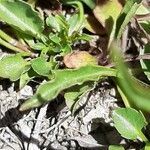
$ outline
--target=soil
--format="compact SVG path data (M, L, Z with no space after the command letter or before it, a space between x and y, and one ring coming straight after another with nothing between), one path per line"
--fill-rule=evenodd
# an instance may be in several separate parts
M112 121L111 115L113 110L118 107L122 107L122 102L118 96L115 88L109 80L110 79L106 79L96 86L95 89L84 95L79 102L80 110L73 115L66 105L61 95L54 101L39 108L26 112L22 113L18 111L18 105L33 95L33 88L28 85L24 87L21 91L15 91L15 84L10 82L7 80L2 80L0 86L0 127L0 149L7 150L48 150L78 150L82 149L99 150L107 150L109 145L113 144L121 144L128 148L133 147L133 142L132 144L128 141L122 138L116 130ZM135 146L139 145L135 142Z

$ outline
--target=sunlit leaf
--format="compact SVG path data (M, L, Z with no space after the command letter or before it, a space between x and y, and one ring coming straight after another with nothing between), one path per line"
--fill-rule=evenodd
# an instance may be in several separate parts
M49 75L51 71L51 67L49 63L47 62L45 58L41 57L39 57L31 61L31 65L34 71L38 74L44 76L48 76Z
M81 28L82 29L83 28L85 20L84 11L82 3L79 1L65 1L65 4L70 5L71 5L77 8L79 12L78 13L73 15L69 20L68 23L69 23L69 27L68 36L70 36L74 33L72 32L79 32Z
M56 16L49 15L46 19L46 24L52 28L53 28L57 31L60 32L61 28L56 18L54 17Z
M78 40L80 40L89 41L93 39L91 35L85 34L84 33L78 36Z
M4 21L16 29L30 35L36 36L40 36L40 35L43 30L43 22L41 18L39 17L38 13L33 10L31 6L23 1L17 0L0 0L0 19Z
M27 83L28 85L28 81L29 82L35 77L39 77L39 76L32 68L20 76L19 85L19 89L22 89Z
M29 69L29 67L30 67L28 62L23 59L20 55L10 55L12 56L7 56L1 59L0 62L0 77L4 78L8 78L13 81L14 81L18 80L23 73Z
M19 89L22 89L30 80L30 78L27 71L26 73L25 73L20 76Z
M101 77L108 76L116 76L116 70L104 67L98 66L85 66L78 69L70 69L56 70L54 73L54 79L53 79L48 82L44 84L39 87L36 93L32 98L28 100L21 106L20 110L24 110L32 108L37 107L47 102L52 100L57 97L57 96L61 91L66 89L72 86L76 85L80 85L87 81L98 81Z
M149 86L147 86L142 82L133 77L128 71L127 66L124 64L123 59L121 56L121 51L118 47L116 43L114 43L110 46L111 52L112 50L114 60L116 64L116 67L118 71L118 76L119 74L121 78L117 78L116 81L116 82L121 90L121 91L126 98L131 104L132 102L132 107L134 107L141 110L150 111L150 90Z
M140 138L140 139L145 141L146 138L145 137L141 130L142 130L142 129L146 124L145 119L142 114L141 114L137 111L131 108L120 108L116 109L113 113L113 120L116 128L121 135L122 136L128 139L130 139L134 140L138 138Z

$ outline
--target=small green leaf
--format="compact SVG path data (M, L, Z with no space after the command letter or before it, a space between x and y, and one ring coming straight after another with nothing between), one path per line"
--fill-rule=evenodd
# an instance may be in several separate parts
M61 30L68 30L68 24L65 17L63 15L59 14L60 15L55 15L55 19L56 19L59 25Z
M55 16L50 15L50 16L46 18L46 24L57 31L60 32L61 29L59 24L56 19Z
M50 40L57 44L60 44L61 40L59 36L58 38L58 35L51 33L49 36Z
M69 26L68 36L71 36L75 31L77 32L81 31L79 30L82 29L85 21L84 12L83 6L81 2L79 1L66 1L66 5L67 4L74 6L77 6L78 10L79 8L79 13L77 14L75 14L68 20Z
M46 20L46 24L54 30L55 32L68 31L68 24L65 17L64 16L60 14L61 15L56 15L54 16L50 15Z
M43 43L37 42L39 43L32 44L32 48L36 50L42 50L46 47Z
M49 63L47 62L45 58L41 57L39 57L37 58L32 60L31 65L34 71L38 74L44 76L48 76L49 75L51 71L51 67Z
M113 113L113 120L116 128L120 134L124 137L128 139L134 140L138 138L142 139L144 142L146 138L144 135L141 130L142 130L142 129L147 123L146 124L145 119L142 114L135 110L136 109L128 108L120 108L116 109Z
M33 10L31 6L23 1L17 0L0 0L0 19L4 21L16 29L25 33L26 34L32 35L35 36L39 36L43 30L43 22L41 18L39 17L38 13Z
M86 34L82 33L84 34L78 36L77 38L78 40L82 40L89 41L93 39L94 38L90 35Z
M25 73L21 75L19 83L19 89L21 89L30 81L35 77L39 77L39 76L31 67L30 71L29 69L27 73L26 71Z
M13 55L5 57L0 60L0 77L4 78L8 78L12 81L15 81L19 79L21 75L25 72L30 68L29 63L24 60L20 55Z
M68 21L69 25L69 29L68 34L69 36L73 34L73 32L77 31L79 29L76 29L79 19L79 14L74 14L74 15L70 17Z
M64 55L71 52L72 50L71 46L68 44L64 44L63 46L62 44L61 52L62 50L62 55Z
M110 145L109 148L109 150L125 150L123 146L114 145Z
M136 12L136 15L141 15L139 16L143 17L150 14L150 8L148 7L143 6L145 5L140 5L140 6ZM149 34L150 34L150 21L146 19L141 19L143 20L138 20L138 21L145 31Z
M30 80L30 78L27 71L26 73L22 74L20 78L19 87L19 89L22 89Z

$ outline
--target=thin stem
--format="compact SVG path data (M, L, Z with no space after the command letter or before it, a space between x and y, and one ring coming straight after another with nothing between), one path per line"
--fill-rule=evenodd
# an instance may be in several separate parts
M135 15L135 18L139 21L149 21L150 19L150 13L146 14L140 15Z
M0 29L0 34L1 38L2 38L7 41L10 42L14 42L14 39L12 38Z
M147 142L148 140L145 135L144 135L142 131L141 131L139 135L142 140L142 141Z
M134 58L135 57L131 57L125 58L124 62L128 62L142 60L140 59L145 60L150 60L150 53L148 53L146 54L140 55ZM116 65L113 63L109 63L111 64L106 65L106 67L113 67Z
M19 52L27 56L31 55L31 53L22 51L22 50L14 46L9 43L8 43L2 39L0 37L0 44L6 47L7 48L8 48L16 52Z
M0 38L4 39L6 41L15 47L19 48L20 50L21 52L21 50L24 51L30 52L27 47L28 46L24 45L11 37L3 31L0 29Z
M127 107L131 107L131 105L127 98L123 92L120 88L118 84L117 87L117 88L122 98L123 102L126 108Z
M139 55L138 57L132 58L134 57L128 58L127 58L124 60L128 62L129 61L140 60L141 59L146 60L150 60L150 53L146 53L148 54Z

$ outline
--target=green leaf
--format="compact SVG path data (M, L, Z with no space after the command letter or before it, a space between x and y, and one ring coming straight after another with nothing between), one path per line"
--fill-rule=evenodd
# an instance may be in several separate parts
M116 70L105 67L99 66L85 66L78 69L68 69L58 70L54 71L54 79L44 84L39 87L36 93L32 98L28 100L21 106L20 110L24 110L32 108L37 107L57 97L57 96L61 91L66 89L72 86L76 85L80 85L87 81L97 81L101 78L107 76L116 76Z
M68 21L69 27L68 36L69 34L69 36L73 34L73 32L77 31L77 29L76 29L79 19L79 14L74 14L74 15L70 17Z
M126 25L130 22L131 19L135 14L137 10L141 4L142 0L130 0L126 1L126 3L122 11L121 12L121 13L118 19L117 20L116 27L115 36L117 39L121 39L120 38L122 34L125 29Z
M25 73L20 76L19 89L22 89L30 80L30 78L27 71L26 73Z
M38 50L42 50L47 46L42 43L38 42L39 43L34 43L31 45L33 49Z
M17 0L0 0L0 18L3 22L4 21L16 29L30 35L37 36L39 36L43 30L43 23L42 19L38 16L38 13L33 10L31 6L23 1Z
M56 19L62 31L63 30L68 30L68 24L65 17L63 15L59 14L60 15L55 15L55 19Z
M123 146L114 145L110 145L109 148L109 150L125 150Z
M31 67L30 71L29 69L27 73L26 71L25 73L21 75L19 83L19 89L21 89L30 81L35 77L39 77L39 76Z
M143 21L141 22L140 20L140 24L142 27L147 33L148 34L150 34L150 21Z
M34 71L38 74L44 76L48 76L49 75L51 71L51 67L50 63L47 62L45 58L41 57L37 57L39 58L34 59L31 61L31 65Z
M121 91L132 105L132 107L135 107L137 109L147 111L149 112L150 110L150 87L145 85L145 84L134 77L128 72L128 68L127 67L124 63L120 53L121 51L118 47L116 43L113 43L110 47L110 51L112 52L113 56L114 60L115 58L116 67L118 71L118 75L120 75L120 78L116 78L116 82L121 90Z
M66 19L63 15L59 14L61 15L54 15L56 16L51 15L47 18L46 19L46 24L53 29L55 29L56 32L61 32L63 30L67 31L68 29L68 25Z
M72 47L68 44L61 45L62 47L61 49L62 53L61 53L63 56L71 52L72 51Z
M49 15L46 19L46 24L52 28L59 32L61 31L61 28L56 18L54 17L56 16Z
M109 37L108 48L113 40L114 40L116 28L116 22L119 15L122 9L122 5L120 1L118 0L109 0L105 1L96 1L96 6L93 10L93 12L96 18L101 24L105 29L107 34L108 34Z
M89 41L93 39L94 38L90 35L86 34L82 33L84 34L78 36L77 39L78 40L82 40Z
M13 55L5 57L0 60L0 77L4 78L8 78L12 81L15 81L19 79L21 75L25 72L30 68L29 63L24 60L20 55Z
M66 1L66 4L70 5L77 6L78 10L79 8L79 13L77 14L75 14L71 17L70 18L68 21L69 27L68 36L70 36L76 31L77 32L81 31L79 30L82 29L84 24L85 19L84 15L84 11L82 3L78 1Z
M59 36L58 38L58 35L51 33L49 36L50 40L54 42L55 44L59 44L60 45L61 40Z
M142 129L147 123L146 124L145 119L142 114L135 110L131 108L120 108L116 109L113 113L113 120L116 128L121 135L122 136L128 139L134 140L139 138L143 140L144 142L146 138L144 135L141 130L142 130Z

